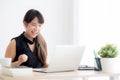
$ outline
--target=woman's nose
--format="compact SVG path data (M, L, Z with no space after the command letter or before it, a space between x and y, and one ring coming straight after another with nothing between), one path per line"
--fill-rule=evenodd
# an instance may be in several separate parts
M41 28L38 26L37 26L33 28L35 29L33 30L37 31Z

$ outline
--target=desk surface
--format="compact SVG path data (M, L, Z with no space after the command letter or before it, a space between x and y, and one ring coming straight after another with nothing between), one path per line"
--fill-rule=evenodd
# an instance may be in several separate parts
M78 78L89 77L93 77L108 76L119 76L120 74L120 73L105 73L97 71L72 71L70 72L65 72L51 73L47 73L33 72L33 76L29 76L15 77L10 77L2 75L1 76L2 79L5 80L38 80L47 79L45 80L54 79L63 79Z

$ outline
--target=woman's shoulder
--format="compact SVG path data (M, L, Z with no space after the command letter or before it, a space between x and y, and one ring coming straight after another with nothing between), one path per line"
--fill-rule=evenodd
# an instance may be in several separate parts
M9 44L11 45L15 45L20 42L22 38L22 34L19 35L19 36L12 38Z
M22 40L22 36L24 35L21 34L17 36L12 38L11 41L12 42L16 42L16 44L21 42Z
M15 39L13 39L9 42L8 47L9 48L13 48L16 44L16 43Z
M13 38L12 38L9 44L10 45L16 45L16 43L19 39L20 41L20 36L18 36Z
M11 39L11 40L15 40L18 39L18 40L22 38L22 34L18 35L18 36Z

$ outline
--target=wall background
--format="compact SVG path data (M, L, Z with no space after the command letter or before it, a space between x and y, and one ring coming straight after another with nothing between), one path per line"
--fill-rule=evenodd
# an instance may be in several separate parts
M78 26L79 26L78 31L77 31L79 35L77 37L77 44L82 44L87 46L84 57L84 63L87 63L89 65L94 64L93 60L94 60L93 50L95 50L97 52L100 48L106 44L115 44L117 47L120 54L120 4L120 0L79 0L78 4L79 4L78 8L77 9L79 10L77 10L79 14L77 22L78 21L79 21ZM119 58L120 56L120 55L118 56ZM87 61L90 60L89 62Z
M23 24L22 21L25 14L27 10L31 9L31 8L39 10L43 15L45 19L45 24L43 24L41 32L46 40L48 45L48 51L50 56L53 52L55 45L72 44L73 44L73 10L73 0L11 0L13 1L7 0L1 0L0 3L0 28L1 26L0 33L0 57L3 57L5 52L5 50L9 42L12 38L17 36L21 34L24 30Z

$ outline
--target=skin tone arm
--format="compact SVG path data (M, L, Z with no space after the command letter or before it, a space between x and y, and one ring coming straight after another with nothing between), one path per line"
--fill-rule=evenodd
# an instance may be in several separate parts
M16 55L16 42L14 38L12 41L11 39L11 41L7 47L6 50L5 57L13 58L12 59L12 61L13 61ZM22 63L27 61L28 58L27 55L23 54L18 57L18 61L12 62L11 65L12 66L20 66L21 63L22 65Z

